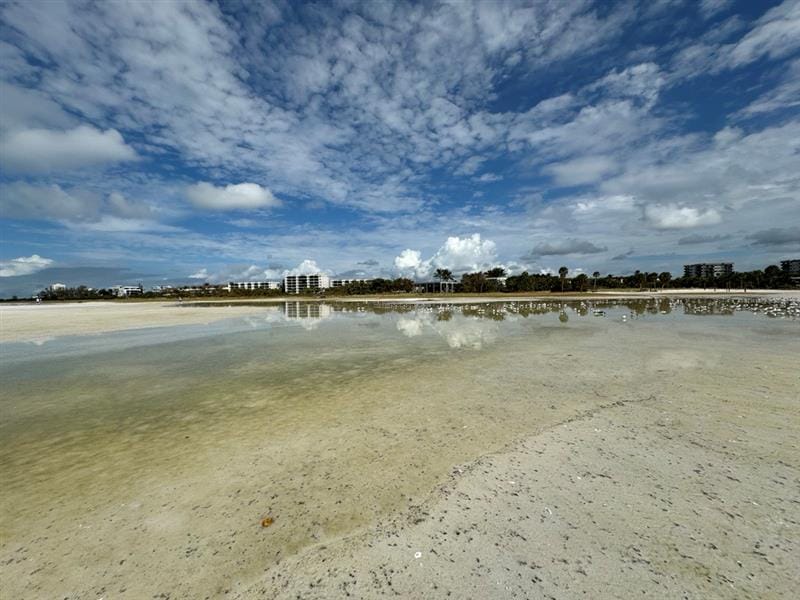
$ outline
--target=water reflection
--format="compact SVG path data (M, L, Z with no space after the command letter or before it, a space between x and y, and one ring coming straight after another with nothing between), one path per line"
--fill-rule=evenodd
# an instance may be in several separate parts
M419 312L409 317L401 317L396 324L396 328L407 337L415 337L420 336L429 331L438 335L444 339L450 348L470 348L478 350L486 344L493 343L499 336L499 327L496 322L469 317L452 310L443 310L435 313L427 312Z
M662 319L682 316L760 318L800 321L800 299L782 297L674 298L657 298L608 299L602 298L574 301L546 300L448 303L432 302L317 302L313 301L249 302L235 304L256 306L260 309L247 317L227 318L220 312L216 321L195 325L158 327L99 335L41 339L36 341L4 344L8 357L21 358L32 353L41 357L69 353L90 353L174 341L206 338L212 336L285 327L298 327L310 332L317 331L326 321L359 319L362 326L385 327L408 338L434 334L444 339L451 348L479 348L498 339L501 329L504 334L514 334L519 324L503 325L521 319L534 319L540 324L555 324L565 328L580 327L589 320L602 319L628 324L641 319ZM176 311L183 306L212 307L218 312L233 304L213 302L176 304Z

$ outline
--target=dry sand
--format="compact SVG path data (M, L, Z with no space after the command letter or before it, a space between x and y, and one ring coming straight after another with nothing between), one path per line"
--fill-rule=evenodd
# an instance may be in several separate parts
M217 307L194 307L189 303L180 305L176 302L87 302L77 303L11 304L0 306L0 342L34 341L69 335L86 335L114 331L168 326L205 324L221 319L256 314L264 308L244 305L221 305Z

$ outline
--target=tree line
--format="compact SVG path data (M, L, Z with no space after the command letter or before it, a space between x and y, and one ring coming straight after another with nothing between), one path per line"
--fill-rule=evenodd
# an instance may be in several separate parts
M764 269L706 278L681 277L675 278L668 272L637 271L629 275L602 274L596 271L590 275L583 273L570 277L568 267L560 267L558 274L525 272L508 276L504 267L496 267L485 271L465 273L457 281L450 269L437 269L432 276L446 289L445 283L452 283L454 291L464 293L521 292L585 292L600 289L624 289L657 290L676 288L730 289L784 289L798 286L798 282L775 264ZM415 289L414 280L401 277L396 279L380 278L353 282L342 286L323 290L326 296L410 293ZM265 297L283 296L283 290L261 288L249 290L233 288L229 293L220 286L206 285L190 289L170 288L160 291L147 291L138 297L151 298L190 295L250 297L254 296ZM49 288L41 291L37 297L48 301L117 299L115 290L106 288L96 289L81 286L53 290ZM19 300L16 296L9 300Z

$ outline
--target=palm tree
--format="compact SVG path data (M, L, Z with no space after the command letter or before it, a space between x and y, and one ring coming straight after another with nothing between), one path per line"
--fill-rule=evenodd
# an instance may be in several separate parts
M672 276L670 272L663 272L659 274L658 279L661 282L662 286L662 291L668 282L669 283L672 277Z
M559 268L559 275L561 282L561 290L563 294L565 282L568 272L568 268L565 266L563 266Z
M600 275L599 271L595 271L593 274L594 284L594 288L596 292L597 283L597 279L598 279Z

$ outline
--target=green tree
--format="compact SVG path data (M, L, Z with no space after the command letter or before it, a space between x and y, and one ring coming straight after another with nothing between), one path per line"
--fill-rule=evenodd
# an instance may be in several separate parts
M592 276L594 280L594 288L596 292L597 286L597 280L600 276L600 272L599 271L595 271Z
M442 282L451 281L454 279L451 270L441 268L437 268L434 274L435 279L439 280L440 284L440 293L442 290Z
M467 273L461 276L461 287L462 291L470 293L481 293L486 290L487 284L486 276L480 272L475 273Z
M588 275L581 273L574 278L574 283L581 292L585 291L588 285Z
M661 284L663 290L666 285L671 281L672 277L671 273L669 272L663 272L659 274L658 278Z
M561 290L563 293L564 289L565 281L569 271L567 267L565 266L561 266L558 271L561 283Z
M496 267L489 270L485 273L486 277L506 277L506 270L502 267Z

